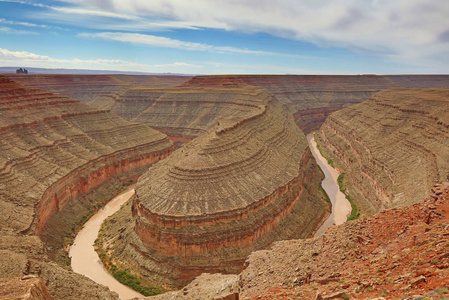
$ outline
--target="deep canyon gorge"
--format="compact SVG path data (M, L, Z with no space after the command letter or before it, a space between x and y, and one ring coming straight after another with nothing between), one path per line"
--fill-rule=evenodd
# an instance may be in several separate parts
M160 295L155 299L209 299L234 295L250 299L257 297L289 299L300 293L305 297L325 297L331 288L352 297L373 297L397 284L403 295L425 294L448 286L447 227L449 192L444 182L449 180L449 75L344 76L290 75L150 76L138 75L0 75L0 223L0 292L11 295L34 288L45 299L119 299L117 294L87 278L72 271L67 250L76 233L93 213L130 184L136 184L136 195L104 223L99 244L107 260L160 291L181 290ZM315 132L319 150L342 174L340 187L362 218L334 227L319 237L311 238L329 215L331 206L321 186L323 175L309 149L306 134ZM351 274L359 271L357 264L363 265L370 256L370 266L358 282ZM393 267L387 252L415 264ZM383 270L379 260L386 260Z

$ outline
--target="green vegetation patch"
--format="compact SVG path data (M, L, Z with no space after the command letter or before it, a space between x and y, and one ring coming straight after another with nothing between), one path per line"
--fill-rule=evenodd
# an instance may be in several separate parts
M95 249L98 254L100 259L105 267L113 276L116 279L121 283L131 288L136 291L145 296L152 296L157 295L162 293L161 289L157 287L148 286L142 283L140 279L135 276L131 274L126 270L120 269L112 262L111 258L101 246L101 233L95 242Z

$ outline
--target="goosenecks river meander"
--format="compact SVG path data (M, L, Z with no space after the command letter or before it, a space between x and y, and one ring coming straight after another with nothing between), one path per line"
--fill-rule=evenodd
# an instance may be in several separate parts
M120 283L105 269L94 248L94 243L98 235L101 226L105 219L119 210L121 206L129 200L134 193L134 188L131 187L114 198L102 209L89 220L75 238L74 243L70 248L69 254L73 271L86 276L98 283L109 287L109 289L118 293L121 299L129 299L143 296L130 288ZM317 149L317 145L312 134L308 134L307 139L312 153L321 169L326 176L321 185L330 198L332 205L332 212L328 218L318 230L314 236L320 236L331 226L344 223L351 211L351 205L344 195L339 189L337 179L339 175L338 171L331 167Z

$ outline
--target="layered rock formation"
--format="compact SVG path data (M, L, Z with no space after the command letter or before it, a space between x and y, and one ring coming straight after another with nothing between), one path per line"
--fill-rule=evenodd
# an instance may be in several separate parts
M221 113L222 107L226 106L225 111L236 108L230 102L238 103L240 100L233 90L238 89L256 87L265 89L292 108L297 125L306 133L318 129L327 117L333 112L348 106L362 102L378 91L392 87L404 87L449 88L449 76L441 75L410 75L382 76L368 75L346 76L298 75L221 75L217 76L197 76L175 88L167 89L124 89L120 92L97 98L92 104L102 109L109 109L126 119L141 122L157 128L177 140L187 141L198 134L207 122Z
M90 102L107 95L113 95L123 89L133 87L152 87L157 88L168 87L178 85L191 78L190 77L178 76L162 76L140 75L67 75L42 74L38 75L29 75L25 76L13 75L8 75L14 80L29 87L42 89L60 95L67 96L85 102Z
M203 272L216 272L237 273L243 266L243 262L251 251L266 247L276 240L308 236L314 232L328 212L329 204L319 188L322 176L307 146L306 138L296 125L287 108L267 92L258 91L257 100L252 102L253 110L244 117L222 118L216 126L175 152L168 158L155 165L139 179L132 207L132 221L129 206L105 224L107 228L103 233L103 248L112 250L112 256L119 266L136 271L154 283L179 287Z
M239 299L248 300L299 299L443 299L449 298L449 244L447 240L449 233L449 214L449 182L433 187L433 195L423 202L409 207L387 210L373 216L345 223L339 226L332 227L322 236L310 239L276 242L270 250L256 251L249 256L246 269L238 275L203 274L181 290L146 299L193 300L205 295L204 299Z
M306 133L318 129L329 114L343 107L362 102L377 91L390 87L397 86L397 84L392 82L385 77L372 75L349 76L297 75L236 75L234 76L197 76L180 86L186 87L209 86L219 86L246 85L262 87L266 89L280 100L291 105L292 110L294 111L295 120L299 127Z
M59 258L64 238L92 207L108 199L125 182L135 179L148 168L150 164L169 155L172 150L172 142L164 135L144 125L127 122L108 112L95 109L70 98L58 96L44 91L25 87L3 76L0 76L0 204L1 212L0 221L2 225L0 249L5 260L0 271L0 277L21 276L25 274L44 272L43 279L48 280L57 271L45 273L44 270L56 268L56 265L48 265L47 251L54 260ZM19 255L12 249L25 243L37 249L36 254L29 256L26 251ZM46 245L45 250L39 240L35 235L39 235ZM7 260L18 263L8 266ZM60 293L49 286L51 292ZM69 273L66 277L76 276Z
M250 112L255 111L260 103L257 97L261 90L253 87L245 89L239 88L213 88L177 88L167 89L137 88L127 89L109 99L109 103L103 99L94 103L98 106L109 109L124 119L145 124L166 134L175 141L186 142L216 125L217 118L232 117L238 118Z
M322 148L328 157L332 158L338 167L348 174L349 190L368 213L392 207L399 207L422 201L434 183L449 179L449 90L429 89L388 89L375 94L367 101L344 109L333 114L327 119L319 133Z

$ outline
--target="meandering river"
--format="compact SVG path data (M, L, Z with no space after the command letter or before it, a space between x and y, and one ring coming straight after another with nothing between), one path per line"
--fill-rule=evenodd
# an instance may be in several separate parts
M324 234L328 228L334 225L339 225L345 222L350 214L352 209L350 204L343 193L339 189L337 179L339 175L338 171L328 164L327 160L322 156L318 149L312 133L307 135L309 147L318 164L325 176L325 178L322 182L322 186L328 195L332 204L332 212L328 218L318 230L314 236L320 236Z
M134 194L134 186L130 186L128 189L118 195L114 198L103 208L86 222L83 228L78 234L74 240L74 244L70 247L69 254L71 258L71 265L74 272L84 275L118 293L121 299L130 299L136 297L144 297L143 295L120 283L105 269L94 248L94 243L98 235L101 226L105 219L119 210L122 205Z
M118 195L113 199L102 209L89 220L75 238L74 244L70 247L69 254L72 259L71 263L73 271L84 275L118 293L121 299L129 299L143 296L130 288L118 282L104 267L97 254L94 249L94 243L98 235L101 226L105 219L119 210L122 205L134 194L134 186L132 186ZM339 175L338 171L330 166L325 158L321 156L314 139L313 134L308 134L307 138L311 151L317 162L325 175L322 186L330 198L332 205L332 212L328 218L318 230L314 236L320 236L331 226L344 223L351 211L351 205L344 195L339 189L337 179Z

